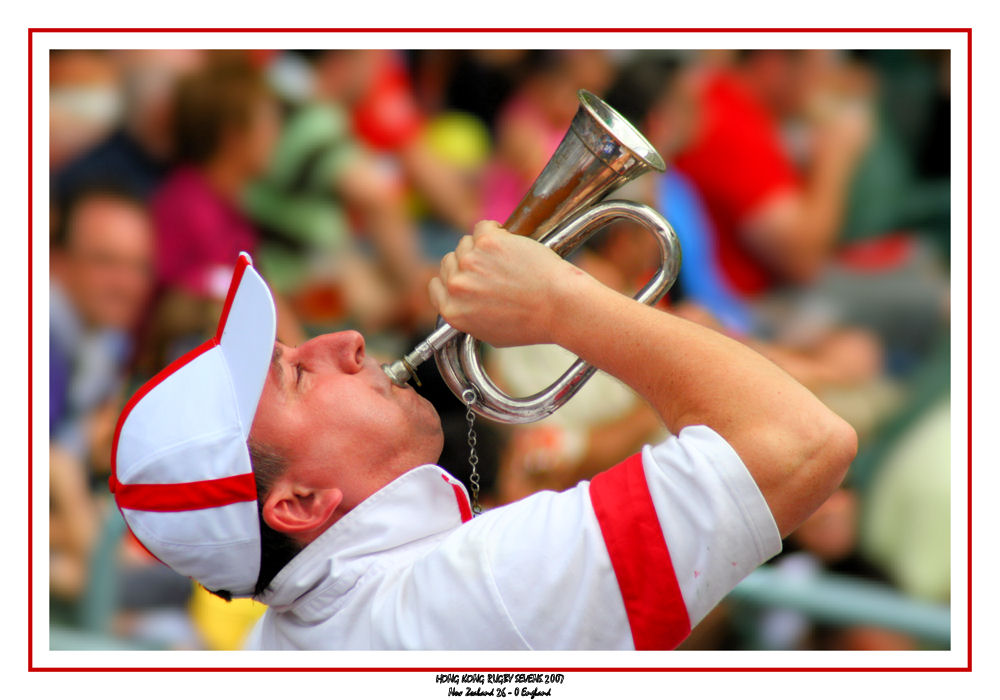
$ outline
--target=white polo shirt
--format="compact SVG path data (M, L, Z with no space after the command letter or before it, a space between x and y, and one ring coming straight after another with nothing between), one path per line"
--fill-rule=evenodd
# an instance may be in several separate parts
M425 464L401 476L357 506L304 549L280 571L261 600L270 606L248 641L248 649L671 649L748 573L781 550L780 535L762 495L737 454L718 434L706 426L693 426L563 493L541 492L473 519L464 487L440 467Z

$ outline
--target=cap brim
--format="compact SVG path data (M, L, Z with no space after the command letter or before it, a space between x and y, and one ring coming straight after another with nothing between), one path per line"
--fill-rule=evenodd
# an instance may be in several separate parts
M216 336L229 368L244 435L248 436L270 364L276 336L276 314L274 301L268 286L253 267L251 257L245 252L240 254L232 279L220 320Z

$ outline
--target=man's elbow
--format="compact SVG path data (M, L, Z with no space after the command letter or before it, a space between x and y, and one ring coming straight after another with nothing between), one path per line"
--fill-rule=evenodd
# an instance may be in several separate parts
M840 484L847 472L857 453L858 445L858 438L855 429L843 419L834 415L830 422L829 433L824 446L824 461L832 479L836 481L834 488Z
M812 487L808 500L813 502L813 510L823 503L841 484L857 452L858 441L856 432L851 425L831 411L822 419L815 436L810 456L802 466L806 472L803 476Z
M769 501L782 537L787 536L811 515L841 484L857 452L857 436L855 430L838 416L831 413L816 424L811 437L804 441L806 446L805 452L794 467L791 475L786 478Z

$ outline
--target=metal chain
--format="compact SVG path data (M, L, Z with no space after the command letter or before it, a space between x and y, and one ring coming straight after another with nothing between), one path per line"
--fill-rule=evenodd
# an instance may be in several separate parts
M473 515L479 515L482 511L479 502L480 476L477 470L479 459L476 449L477 443L477 436L474 428L475 414L472 408L477 398L475 390L471 387L464 390L462 394L462 401L467 406L466 419L468 425L467 440L469 448L469 457L468 461L471 468L471 473L469 479L471 486L471 500Z

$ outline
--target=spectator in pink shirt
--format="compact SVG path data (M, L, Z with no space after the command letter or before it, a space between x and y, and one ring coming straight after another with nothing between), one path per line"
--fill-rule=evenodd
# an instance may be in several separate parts
M161 286L202 298L214 298L224 295L235 259L240 251L254 252L259 236L239 207L240 199L247 184L265 169L280 128L279 108L260 76L250 68L238 64L226 63L213 66L182 81L176 95L175 131L179 165L167 179L153 201L153 213L157 236L157 276Z
M486 172L483 187L483 218L504 221L511 214L558 146L579 105L577 91L582 88L601 94L614 78L614 69L606 52L591 50L544 51L531 53L528 77L502 109L497 119L496 153Z

